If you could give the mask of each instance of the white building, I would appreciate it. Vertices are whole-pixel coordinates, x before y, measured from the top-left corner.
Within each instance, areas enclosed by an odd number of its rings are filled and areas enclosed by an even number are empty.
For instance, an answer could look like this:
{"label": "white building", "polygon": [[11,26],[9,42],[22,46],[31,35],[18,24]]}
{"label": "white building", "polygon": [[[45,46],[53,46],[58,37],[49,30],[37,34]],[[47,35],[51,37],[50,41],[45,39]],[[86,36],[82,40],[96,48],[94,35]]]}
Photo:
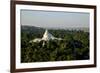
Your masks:
{"label": "white building", "polygon": [[50,40],[54,40],[55,38],[53,35],[48,32],[48,30],[46,30],[42,38],[42,40],[46,40],[44,41]]}
{"label": "white building", "polygon": [[48,30],[45,30],[45,32],[42,38],[37,38],[33,40],[29,41],[32,42],[39,42],[43,40],[45,41],[54,40],[54,39],[59,40],[63,40],[61,38],[57,38],[53,36],[53,35],[48,32]]}

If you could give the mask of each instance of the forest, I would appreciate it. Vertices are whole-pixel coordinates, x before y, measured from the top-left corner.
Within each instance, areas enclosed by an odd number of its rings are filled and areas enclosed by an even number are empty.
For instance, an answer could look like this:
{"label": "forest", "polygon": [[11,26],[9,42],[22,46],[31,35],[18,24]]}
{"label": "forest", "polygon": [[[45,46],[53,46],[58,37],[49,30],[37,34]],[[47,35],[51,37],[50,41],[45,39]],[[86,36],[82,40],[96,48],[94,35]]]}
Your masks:
{"label": "forest", "polygon": [[[31,26],[21,26],[21,63],[34,62],[40,62],[55,61],[63,61],[78,60],[85,60],[89,59],[89,31],[80,30],[76,30],[60,29],[48,29],[48,30],[53,36],[64,39],[65,40],[52,40],[46,41],[34,42],[30,43],[29,41],[34,39],[37,38],[42,38],[43,35],[45,31],[45,29],[43,28]],[[43,42],[45,42],[44,46],[43,43]]]}

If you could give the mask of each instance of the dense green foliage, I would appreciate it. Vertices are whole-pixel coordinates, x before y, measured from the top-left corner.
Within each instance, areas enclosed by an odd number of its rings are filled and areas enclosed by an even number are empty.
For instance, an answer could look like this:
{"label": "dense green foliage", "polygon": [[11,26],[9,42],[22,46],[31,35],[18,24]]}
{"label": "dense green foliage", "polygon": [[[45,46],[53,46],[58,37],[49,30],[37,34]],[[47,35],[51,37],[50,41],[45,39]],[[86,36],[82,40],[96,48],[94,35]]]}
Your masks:
{"label": "dense green foliage", "polygon": [[[31,30],[29,29],[26,30],[22,29],[21,34],[21,62],[36,62],[51,61],[56,61],[71,60],[85,60],[89,59],[89,32],[85,32],[80,30],[76,31],[77,30],[60,30],[62,29],[56,30],[50,29],[49,31],[53,36],[64,39],[65,40],[58,41],[60,40],[55,40],[45,41],[37,42],[29,43],[29,41],[34,39],[37,38],[42,38],[44,31],[44,29],[37,29],[29,31]],[[45,43],[44,45],[42,44]]]}

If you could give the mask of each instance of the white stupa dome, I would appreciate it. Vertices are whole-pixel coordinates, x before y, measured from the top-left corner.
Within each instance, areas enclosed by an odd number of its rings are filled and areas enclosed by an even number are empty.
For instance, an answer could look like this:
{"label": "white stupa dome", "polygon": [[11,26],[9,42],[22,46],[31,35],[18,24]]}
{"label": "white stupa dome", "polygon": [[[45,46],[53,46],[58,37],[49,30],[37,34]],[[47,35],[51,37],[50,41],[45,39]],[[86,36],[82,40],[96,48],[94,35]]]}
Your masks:
{"label": "white stupa dome", "polygon": [[35,38],[35,39],[30,41],[30,43],[33,42],[39,42],[43,40],[45,41],[54,40],[54,39],[59,40],[63,40],[61,38],[57,38],[53,36],[53,35],[49,33],[47,29],[46,29],[44,34],[42,38]]}
{"label": "white stupa dome", "polygon": [[46,30],[42,38],[42,40],[46,40],[44,41],[49,40],[54,40],[55,38],[53,35],[48,32],[48,30]]}

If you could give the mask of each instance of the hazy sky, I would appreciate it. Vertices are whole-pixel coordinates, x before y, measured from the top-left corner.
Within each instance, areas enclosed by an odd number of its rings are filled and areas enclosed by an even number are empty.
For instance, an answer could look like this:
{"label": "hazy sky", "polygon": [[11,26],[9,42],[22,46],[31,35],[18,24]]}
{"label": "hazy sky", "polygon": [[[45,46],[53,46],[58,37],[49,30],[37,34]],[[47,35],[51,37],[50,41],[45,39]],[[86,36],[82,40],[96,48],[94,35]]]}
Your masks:
{"label": "hazy sky", "polygon": [[89,27],[89,18],[90,14],[88,13],[80,13],[76,12],[78,13],[74,12],[61,12],[47,11],[42,11],[28,10],[21,10],[21,25],[29,25],[33,26],[42,27],[53,28],[51,27],[58,28],[64,28],[73,27],[71,28],[76,27]]}

